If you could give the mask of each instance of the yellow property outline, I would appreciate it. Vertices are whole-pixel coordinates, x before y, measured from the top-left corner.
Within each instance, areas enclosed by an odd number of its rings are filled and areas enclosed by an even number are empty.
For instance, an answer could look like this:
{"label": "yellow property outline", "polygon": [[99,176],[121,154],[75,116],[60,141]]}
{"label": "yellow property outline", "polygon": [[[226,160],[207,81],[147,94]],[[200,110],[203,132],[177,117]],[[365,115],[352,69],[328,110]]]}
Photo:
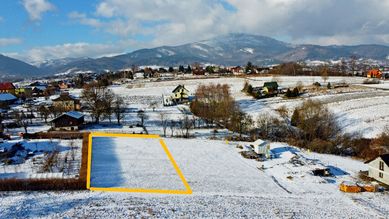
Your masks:
{"label": "yellow property outline", "polygon": [[[192,194],[192,191],[189,185],[170,152],[166,144],[162,138],[158,135],[131,134],[104,133],[102,132],[94,132],[89,134],[88,143],[88,154],[87,177],[87,189],[94,191],[120,192],[144,193],[149,193],[172,194],[181,194],[185,195]],[[133,188],[110,188],[92,187],[90,186],[91,174],[92,150],[92,137],[117,137],[136,138],[159,139],[159,142],[174,168],[184,185],[186,189],[184,190],[171,190],[155,189]]]}

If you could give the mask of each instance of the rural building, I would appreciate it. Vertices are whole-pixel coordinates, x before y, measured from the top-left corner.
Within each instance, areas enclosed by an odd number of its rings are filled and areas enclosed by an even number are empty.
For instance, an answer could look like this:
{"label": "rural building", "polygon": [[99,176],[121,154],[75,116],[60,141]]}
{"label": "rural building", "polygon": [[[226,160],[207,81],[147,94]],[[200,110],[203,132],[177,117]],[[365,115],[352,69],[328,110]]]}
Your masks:
{"label": "rural building", "polygon": [[188,90],[183,86],[185,85],[179,85],[172,91],[172,95],[170,96],[163,96],[163,102],[164,106],[170,106],[189,102],[189,90]]}
{"label": "rural building", "polygon": [[4,83],[0,83],[0,93],[6,93],[15,94],[15,85],[14,87],[13,83],[7,82],[2,82]]}
{"label": "rural building", "polygon": [[71,96],[67,93],[62,93],[59,97],[52,100],[53,104],[53,107],[58,109],[62,109],[66,111],[80,110],[80,101]]}
{"label": "rural building", "polygon": [[66,130],[68,131],[79,130],[82,125],[83,125],[84,121],[84,115],[79,112],[74,111],[70,111],[70,112],[65,113],[60,116],[56,118],[51,121],[52,125],[52,129],[59,131],[60,130]]}
{"label": "rural building", "polygon": [[24,96],[25,97],[31,97],[32,95],[32,87],[18,87],[20,88],[16,88],[15,91],[15,95],[16,95],[20,97]]}
{"label": "rural building", "polygon": [[389,185],[389,154],[385,154],[379,156],[374,159],[364,162],[368,164],[368,176],[382,183]]}
{"label": "rural building", "polygon": [[260,139],[259,139],[250,145],[253,147],[255,153],[261,156],[268,158],[270,158],[270,144],[267,142]]}
{"label": "rural building", "polygon": [[235,75],[240,75],[244,73],[244,69],[242,67],[238,66],[230,68],[231,72]]}
{"label": "rural building", "polygon": [[8,93],[0,93],[0,107],[3,108],[8,107],[8,105],[13,104],[17,99],[18,98],[13,95],[14,94]]}
{"label": "rural building", "polygon": [[278,93],[278,87],[279,87],[277,82],[273,81],[274,82],[265,82],[263,86],[263,90],[266,95],[277,95]]}
{"label": "rural building", "polygon": [[381,78],[382,76],[382,72],[378,69],[373,69],[369,71],[367,75],[368,78]]}

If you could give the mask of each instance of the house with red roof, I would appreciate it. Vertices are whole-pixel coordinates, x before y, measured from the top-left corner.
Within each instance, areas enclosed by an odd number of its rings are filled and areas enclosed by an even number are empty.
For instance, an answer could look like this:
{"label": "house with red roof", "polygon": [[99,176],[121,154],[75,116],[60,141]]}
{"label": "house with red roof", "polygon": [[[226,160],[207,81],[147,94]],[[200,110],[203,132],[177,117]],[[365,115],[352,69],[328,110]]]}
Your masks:
{"label": "house with red roof", "polygon": [[4,82],[0,83],[0,93],[8,93],[15,94],[15,91],[16,87],[12,84],[14,83],[8,82]]}

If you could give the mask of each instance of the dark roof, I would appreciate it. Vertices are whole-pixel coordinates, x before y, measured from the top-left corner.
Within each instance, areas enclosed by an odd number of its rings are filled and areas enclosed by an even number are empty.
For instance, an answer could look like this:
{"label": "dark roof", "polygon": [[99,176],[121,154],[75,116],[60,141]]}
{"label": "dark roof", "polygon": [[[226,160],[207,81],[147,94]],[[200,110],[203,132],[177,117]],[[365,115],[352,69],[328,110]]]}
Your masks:
{"label": "dark roof", "polygon": [[56,102],[57,101],[72,101],[76,100],[76,99],[67,94],[62,94],[57,98],[53,99],[52,101]]}
{"label": "dark roof", "polygon": [[185,85],[178,85],[172,92],[174,93],[178,90],[182,88],[189,92],[184,86]]}
{"label": "dark roof", "polygon": [[384,154],[382,155],[381,155],[373,159],[367,161],[364,163],[370,163],[371,162],[379,157],[383,160],[386,164],[387,165],[389,166],[389,154]]}
{"label": "dark roof", "polygon": [[75,111],[72,111],[65,113],[52,120],[51,122],[54,122],[59,119],[63,117],[70,117],[75,119],[78,120],[84,117],[84,115],[79,112]]}
{"label": "dark roof", "polygon": [[12,83],[8,82],[2,82],[4,83],[0,83],[0,90],[6,90],[15,89],[15,87]]}
{"label": "dark roof", "polygon": [[383,161],[389,166],[389,154],[385,154],[380,156]]}
{"label": "dark roof", "polygon": [[271,88],[276,89],[278,88],[278,83],[276,82],[265,82],[263,87]]}

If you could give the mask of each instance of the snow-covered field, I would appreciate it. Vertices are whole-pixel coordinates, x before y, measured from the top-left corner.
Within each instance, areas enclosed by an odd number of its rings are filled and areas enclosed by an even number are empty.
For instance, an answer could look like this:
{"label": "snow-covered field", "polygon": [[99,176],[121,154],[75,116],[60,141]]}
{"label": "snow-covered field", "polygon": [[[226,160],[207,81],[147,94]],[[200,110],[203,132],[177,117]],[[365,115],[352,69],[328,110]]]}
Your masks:
{"label": "snow-covered field", "polygon": [[[286,106],[289,110],[291,115],[294,108],[300,104],[304,99],[310,98],[321,101],[327,104],[331,110],[335,113],[344,132],[353,134],[357,133],[367,137],[374,137],[382,132],[389,120],[389,99],[389,91],[369,87],[362,84],[365,78],[361,77],[331,77],[325,82],[336,83],[345,82],[356,86],[351,88],[333,89],[323,93],[309,93],[297,99],[285,99],[281,97],[277,97],[259,100],[255,100],[241,92],[244,83],[247,79],[254,86],[262,86],[265,81],[277,80],[282,87],[294,87],[300,82],[305,85],[312,85],[315,81],[326,85],[321,77],[313,77],[305,76],[291,77],[284,76],[278,77],[230,78],[217,78],[197,80],[195,79],[185,80],[154,82],[146,82],[133,85],[118,85],[110,87],[114,92],[123,96],[129,106],[128,112],[130,112],[124,120],[128,123],[135,124],[139,121],[135,112],[140,109],[144,109],[149,116],[146,125],[150,133],[162,134],[162,129],[158,125],[160,111],[167,114],[168,119],[176,120],[183,116],[183,112],[187,112],[187,106],[182,106],[162,107],[162,95],[170,95],[172,90],[179,84],[184,85],[193,95],[198,85],[203,84],[229,84],[231,93],[239,104],[243,111],[247,112],[255,118],[259,115],[264,114],[278,116],[275,110],[282,106]],[[208,136],[202,130],[197,130],[198,133],[195,137]],[[150,108],[153,103],[157,103],[158,107],[154,111]],[[81,90],[71,90],[74,95],[80,95]],[[376,86],[387,86],[386,82]]]}
{"label": "snow-covered field", "polygon": [[[138,217],[215,217],[278,218],[385,218],[389,213],[389,195],[385,193],[375,193],[345,194],[339,191],[338,186],[341,181],[353,179],[359,170],[367,168],[362,162],[336,156],[315,154],[301,151],[283,144],[277,143],[272,144],[271,149],[279,157],[262,163],[252,160],[247,160],[238,153],[240,149],[236,148],[236,143],[227,143],[223,141],[170,139],[165,141],[193,191],[193,195],[164,195],[96,192],[31,192],[27,193],[17,192],[1,193],[0,217],[4,218],[25,217],[95,217],[99,218]],[[322,165],[330,167],[334,173],[335,177],[316,177],[311,174],[311,167]],[[167,166],[147,169],[149,174],[140,174],[135,177],[143,177],[145,183],[154,176],[158,179],[161,173],[161,169],[170,168]],[[159,156],[137,159],[140,164],[134,166],[132,172],[139,170],[144,170],[144,165],[161,160]],[[297,154],[305,165],[297,166],[290,163],[290,159]],[[119,158],[125,157],[120,150],[111,154]],[[119,173],[115,172],[115,177],[126,177],[127,172]],[[169,181],[159,181],[159,185],[171,186]],[[119,142],[112,142],[105,147],[111,146]],[[264,170],[260,170],[262,166],[264,164]],[[114,174],[107,171],[107,175]],[[285,178],[292,175],[292,179]],[[108,165],[107,161],[102,162]]]}
{"label": "snow-covered field", "polygon": [[118,138],[112,137],[93,137],[92,152],[91,179],[91,187],[106,188],[126,188],[149,189],[178,190],[185,190],[184,186],[163,149],[158,139],[127,138],[123,137]]}

